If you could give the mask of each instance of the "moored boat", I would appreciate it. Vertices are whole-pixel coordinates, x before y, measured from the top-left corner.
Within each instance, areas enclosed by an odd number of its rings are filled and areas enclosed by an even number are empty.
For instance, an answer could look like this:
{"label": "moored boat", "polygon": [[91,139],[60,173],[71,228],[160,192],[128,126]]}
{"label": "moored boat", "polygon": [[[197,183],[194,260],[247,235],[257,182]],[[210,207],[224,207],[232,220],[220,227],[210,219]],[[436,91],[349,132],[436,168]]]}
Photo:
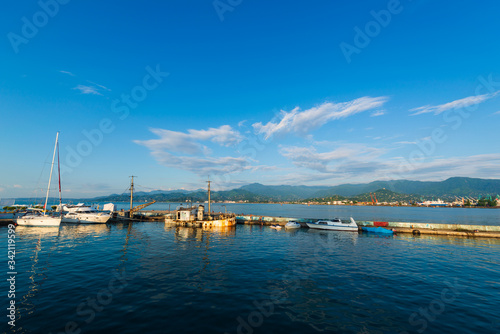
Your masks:
{"label": "moored boat", "polygon": [[328,230],[345,231],[358,232],[358,226],[354,219],[351,217],[349,222],[343,222],[340,218],[336,218],[332,220],[321,220],[314,222],[306,223],[309,228],[316,229]]}
{"label": "moored boat", "polygon": [[107,222],[111,218],[111,214],[106,212],[101,212],[89,206],[86,206],[82,203],[75,205],[63,205],[62,209],[65,213],[62,218],[62,223],[76,223],[103,224]]}
{"label": "moored boat", "polygon": [[44,212],[36,211],[32,211],[30,210],[25,213],[16,219],[16,223],[21,226],[59,226],[61,222],[61,216],[52,216],[48,215]]}
{"label": "moored boat", "polygon": [[301,228],[301,226],[298,222],[294,221],[290,221],[285,224],[285,229],[296,229]]}
{"label": "moored boat", "polygon": [[391,229],[387,229],[382,227],[369,227],[365,226],[361,228],[363,232],[374,233],[388,235],[393,235],[394,233]]}
{"label": "moored boat", "polygon": [[[16,219],[16,224],[23,226],[59,226],[61,222],[61,216],[55,216],[47,214],[47,204],[49,195],[52,176],[56,152],[58,152],[58,142],[59,132],[57,132],[53,155],[50,173],[47,191],[46,196],[45,203],[42,210],[38,211],[34,210],[28,211]],[[61,197],[60,175],[59,173],[59,193]]]}

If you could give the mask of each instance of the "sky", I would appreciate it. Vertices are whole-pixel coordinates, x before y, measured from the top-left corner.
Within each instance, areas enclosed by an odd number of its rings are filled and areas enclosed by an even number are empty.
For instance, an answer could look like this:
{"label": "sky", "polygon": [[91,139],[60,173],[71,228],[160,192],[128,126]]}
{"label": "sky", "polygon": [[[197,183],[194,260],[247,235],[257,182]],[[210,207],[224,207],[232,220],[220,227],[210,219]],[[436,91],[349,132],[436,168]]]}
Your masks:
{"label": "sky", "polygon": [[[132,174],[138,191],[205,188],[209,177],[214,190],[230,189],[256,182],[268,185],[333,185],[398,179],[439,181],[456,176],[500,179],[499,125],[500,121],[499,2],[456,1],[452,2],[423,0],[357,1],[304,1],[220,0],[122,1],[28,0],[5,3],[0,16],[0,198],[43,197],[47,185],[55,138],[59,130],[62,195],[68,198],[91,197],[127,191]],[[57,175],[51,187],[57,189]]]}

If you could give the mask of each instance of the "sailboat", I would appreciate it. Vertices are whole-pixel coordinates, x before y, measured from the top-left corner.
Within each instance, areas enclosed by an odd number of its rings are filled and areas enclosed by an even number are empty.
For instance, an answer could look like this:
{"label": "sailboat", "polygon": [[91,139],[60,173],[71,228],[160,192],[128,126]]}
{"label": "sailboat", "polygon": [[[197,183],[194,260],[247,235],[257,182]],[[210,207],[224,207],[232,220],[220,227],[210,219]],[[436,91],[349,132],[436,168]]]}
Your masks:
{"label": "sailboat", "polygon": [[[58,152],[58,140],[59,132],[57,132],[54,150],[50,173],[49,180],[45,202],[43,210],[37,210],[33,209],[22,216],[18,217],[16,221],[18,225],[23,226],[59,226],[61,222],[61,216],[52,216],[47,214],[47,204],[50,190],[51,180],[53,171],[56,149]],[[59,175],[59,187],[60,201],[61,199],[60,172]],[[59,161],[58,166],[59,168]]]}

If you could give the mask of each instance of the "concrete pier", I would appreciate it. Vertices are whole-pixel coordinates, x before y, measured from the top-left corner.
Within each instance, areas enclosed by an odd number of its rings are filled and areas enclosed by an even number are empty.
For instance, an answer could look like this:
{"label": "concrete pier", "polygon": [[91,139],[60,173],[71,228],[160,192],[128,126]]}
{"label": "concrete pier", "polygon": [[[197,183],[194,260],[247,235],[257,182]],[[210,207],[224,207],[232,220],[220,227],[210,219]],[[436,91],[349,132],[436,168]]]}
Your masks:
{"label": "concrete pier", "polygon": [[[438,224],[422,223],[400,222],[391,222],[357,221],[360,231],[362,226],[378,226],[392,230],[397,233],[410,233],[416,235],[422,234],[441,235],[468,237],[477,237],[500,238],[500,226],[474,225],[452,224]],[[304,227],[308,226],[304,222],[313,222],[319,219],[310,219],[266,216],[246,215],[240,215],[236,217],[237,223],[244,224],[250,224],[271,225],[275,224],[284,225],[289,221],[297,221]]]}

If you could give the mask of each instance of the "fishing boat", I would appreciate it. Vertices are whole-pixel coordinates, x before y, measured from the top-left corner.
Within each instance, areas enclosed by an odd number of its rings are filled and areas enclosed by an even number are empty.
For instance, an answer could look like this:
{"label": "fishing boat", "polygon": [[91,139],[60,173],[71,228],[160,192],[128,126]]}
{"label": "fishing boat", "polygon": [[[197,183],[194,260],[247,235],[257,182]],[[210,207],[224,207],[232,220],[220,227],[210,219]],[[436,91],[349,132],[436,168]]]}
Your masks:
{"label": "fishing boat", "polygon": [[301,228],[301,226],[298,222],[294,221],[290,221],[285,224],[285,229],[296,229]]}
{"label": "fishing boat", "polygon": [[306,223],[309,228],[313,229],[332,230],[341,231],[345,231],[358,232],[358,226],[354,219],[351,217],[349,222],[343,222],[340,218],[336,218],[332,220],[321,220],[314,222]]}
{"label": "fishing boat", "polygon": [[204,205],[193,206],[185,208],[180,207],[172,213],[167,214],[165,217],[165,223],[184,226],[193,226],[207,228],[213,227],[217,228],[235,226],[236,224],[236,216],[234,213],[222,212],[216,213],[211,211],[211,196],[210,185],[212,181],[208,180],[208,212],[205,212],[205,208]]}
{"label": "fishing boat", "polygon": [[394,233],[391,229],[387,229],[382,227],[362,227],[362,231],[364,232],[381,234],[388,235],[393,235]]}
{"label": "fishing boat", "polygon": [[[16,223],[21,226],[59,226],[61,222],[61,216],[47,215],[47,204],[49,195],[52,176],[54,164],[55,159],[56,151],[58,152],[58,140],[59,132],[57,132],[52,161],[48,185],[45,202],[44,206],[42,210],[37,210],[33,209],[28,211],[16,219]],[[61,199],[61,193],[60,172],[59,174],[59,189],[60,201]],[[59,154],[58,156],[58,168],[59,166]]]}

